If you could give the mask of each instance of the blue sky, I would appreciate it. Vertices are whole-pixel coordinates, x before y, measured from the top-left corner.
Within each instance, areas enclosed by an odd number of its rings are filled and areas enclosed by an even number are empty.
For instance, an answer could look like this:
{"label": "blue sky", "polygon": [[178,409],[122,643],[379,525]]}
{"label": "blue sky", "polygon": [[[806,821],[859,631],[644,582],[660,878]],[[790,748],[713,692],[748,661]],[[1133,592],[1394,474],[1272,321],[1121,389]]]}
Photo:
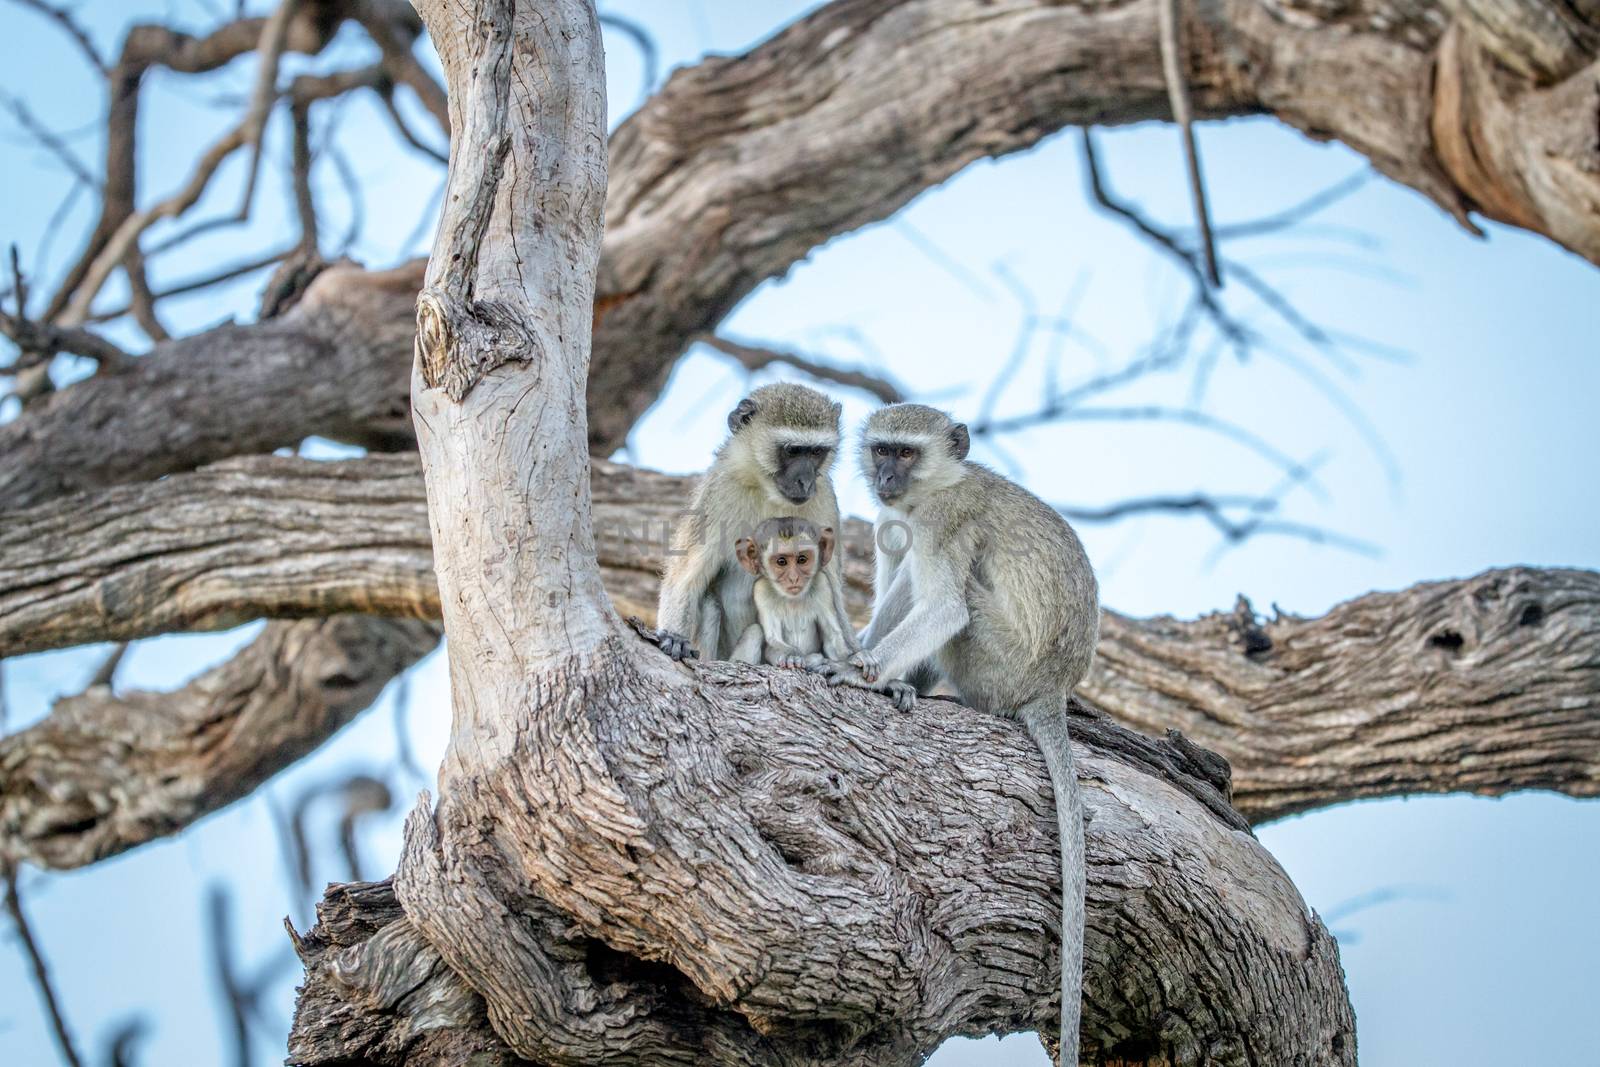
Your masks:
{"label": "blue sky", "polygon": [[[1491,225],[1488,240],[1472,239],[1417,194],[1375,178],[1300,229],[1227,247],[1320,325],[1376,342],[1329,355],[1301,342],[1232,284],[1228,296],[1273,342],[1249,361],[1217,360],[1200,409],[1243,426],[1318,476],[1283,496],[1282,516],[1375,545],[1375,555],[1266,537],[1230,548],[1194,517],[1081,527],[1111,608],[1186,616],[1230,606],[1236,594],[1309,615],[1357,594],[1516,563],[1600,567],[1600,510],[1597,506],[1600,272],[1540,239]],[[1600,806],[1528,793],[1498,801],[1454,796],[1349,805],[1264,827],[1259,834],[1340,936],[1366,1067],[1589,1062],[1599,940],[1588,887],[1600,879]],[[1052,360],[1067,385],[1124,364],[1179,312],[1187,285],[1176,269],[1088,205],[1075,134],[1019,156],[975,165],[887,222],[836,240],[741,304],[725,331],[881,369],[970,420],[982,413],[989,384],[1017,348],[1025,296],[1048,315],[1070,310],[1070,334],[1037,333],[992,413],[1021,414],[1036,406]],[[206,884],[232,886],[240,956],[252,970],[282,958],[281,915],[293,910],[269,813],[311,784],[394,765],[394,694],[263,792],[181,835],[79,873],[27,879],[29,909],[54,962],[72,1023],[88,1049],[134,1012],[153,1018],[144,1063],[211,1063],[225,1046],[200,923]],[[1012,434],[979,454],[1057,505],[1093,506],[1157,492],[1264,493],[1282,481],[1282,470],[1228,438],[1170,425],[1089,421]],[[1366,168],[1361,158],[1261,119],[1204,125],[1200,134],[1215,215],[1222,224],[1272,213]],[[356,98],[341,111],[341,142],[363,188],[364,227],[351,252],[373,266],[425,249],[437,166],[395,147],[380,108]],[[725,360],[698,350],[681,363],[665,396],[636,429],[627,452],[640,463],[680,472],[702,468],[722,433],[722,415],[754,382]],[[77,54],[42,19],[5,5],[1,85],[54,127],[81,130],[101,107]],[[248,85],[245,67],[198,80],[154,74],[144,114],[141,178],[149,195],[166,193],[230,114],[205,105]],[[805,8],[792,2],[609,4],[652,28],[669,65],[744,47]],[[1152,125],[1101,135],[1102,162],[1118,192],[1173,227],[1189,221],[1175,130]],[[0,112],[9,195],[0,204],[0,234],[33,263],[65,174]],[[289,198],[277,175],[287,146],[281,118],[272,127],[258,219],[152,265],[157,287],[285,239]],[[19,952],[0,942],[0,1061],[30,1065],[56,1062]],[[55,696],[81,688],[100,653],[73,649],[4,664],[13,727],[41,716]],[[168,689],[248,640],[248,628],[228,634],[163,638],[136,647],[120,684]],[[408,734],[425,767],[435,766],[448,729],[448,680],[437,655],[413,674]],[[260,277],[174,306],[170,324],[184,332],[252,313]],[[949,1043],[934,1064],[1045,1064],[1031,1036]],[[1105,406],[1186,405],[1194,392],[1195,362],[1106,397]],[[280,968],[256,1039],[259,1062],[280,1060],[295,968]],[[641,95],[639,57],[620,39],[609,42],[613,119],[628,112]],[[169,5],[99,1],[81,10],[107,52],[131,11],[159,17]],[[371,873],[390,871],[399,846],[400,810],[368,824],[362,847]],[[321,166],[325,233],[335,242],[352,216],[334,166]],[[331,811],[314,813],[319,881],[339,877]],[[82,200],[54,238],[57,271],[90,219]],[[218,213],[233,206],[235,167],[205,204]],[[866,512],[866,494],[854,481],[840,487],[848,510]],[[101,152],[93,130],[69,143],[91,164]],[[331,67],[353,62],[349,40],[327,57],[300,66]],[[870,410],[864,397],[840,392],[853,426]],[[390,775],[404,809],[422,780]],[[173,2],[181,18],[204,25],[200,4]]]}

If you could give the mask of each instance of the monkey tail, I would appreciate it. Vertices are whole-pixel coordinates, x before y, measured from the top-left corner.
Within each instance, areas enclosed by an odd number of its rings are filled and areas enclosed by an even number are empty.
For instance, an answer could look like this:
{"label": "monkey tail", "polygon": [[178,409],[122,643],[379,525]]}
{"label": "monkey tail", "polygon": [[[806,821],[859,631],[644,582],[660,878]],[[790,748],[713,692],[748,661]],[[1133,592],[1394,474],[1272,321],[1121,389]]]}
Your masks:
{"label": "monkey tail", "polygon": [[1061,846],[1062,885],[1060,1067],[1076,1067],[1079,1063],[1079,1048],[1085,903],[1085,854],[1082,804],[1065,711],[1060,704],[1043,702],[1026,705],[1017,712],[1046,760],[1056,804]]}

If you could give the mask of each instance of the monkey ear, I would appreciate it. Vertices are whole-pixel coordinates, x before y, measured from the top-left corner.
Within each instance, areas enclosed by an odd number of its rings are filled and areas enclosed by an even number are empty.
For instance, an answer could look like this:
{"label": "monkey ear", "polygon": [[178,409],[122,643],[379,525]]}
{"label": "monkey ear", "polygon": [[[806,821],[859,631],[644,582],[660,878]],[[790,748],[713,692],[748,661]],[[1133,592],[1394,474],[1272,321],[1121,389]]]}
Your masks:
{"label": "monkey ear", "polygon": [[729,413],[727,421],[730,432],[736,433],[751,421],[758,411],[756,403],[751,399],[746,397]]}
{"label": "monkey ear", "polygon": [[964,460],[968,455],[970,448],[970,436],[967,425],[957,422],[949,431],[951,449],[955,459]]}
{"label": "monkey ear", "polygon": [[748,537],[738,538],[735,547],[736,556],[742,568],[754,576],[760,576],[759,550],[754,540]]}
{"label": "monkey ear", "polygon": [[838,428],[842,419],[842,404],[839,402],[834,402],[831,406],[832,415],[835,428]]}
{"label": "monkey ear", "polygon": [[826,568],[831,560],[835,545],[835,535],[834,530],[830,525],[820,531],[818,543],[819,569]]}

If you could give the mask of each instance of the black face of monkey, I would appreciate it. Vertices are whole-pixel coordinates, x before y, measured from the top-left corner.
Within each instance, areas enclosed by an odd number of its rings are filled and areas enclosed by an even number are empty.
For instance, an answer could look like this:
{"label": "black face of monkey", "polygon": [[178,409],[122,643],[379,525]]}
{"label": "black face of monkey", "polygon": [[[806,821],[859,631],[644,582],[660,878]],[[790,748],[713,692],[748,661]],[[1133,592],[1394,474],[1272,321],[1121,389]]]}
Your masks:
{"label": "black face of monkey", "polygon": [[774,479],[780,493],[791,503],[801,504],[811,499],[815,491],[819,471],[826,461],[830,451],[829,447],[798,444],[778,445],[776,471]]}
{"label": "black face of monkey", "polygon": [[890,503],[904,494],[911,482],[911,472],[921,455],[920,449],[909,444],[884,441],[873,444],[871,448],[871,460],[874,473],[874,491],[880,501]]}

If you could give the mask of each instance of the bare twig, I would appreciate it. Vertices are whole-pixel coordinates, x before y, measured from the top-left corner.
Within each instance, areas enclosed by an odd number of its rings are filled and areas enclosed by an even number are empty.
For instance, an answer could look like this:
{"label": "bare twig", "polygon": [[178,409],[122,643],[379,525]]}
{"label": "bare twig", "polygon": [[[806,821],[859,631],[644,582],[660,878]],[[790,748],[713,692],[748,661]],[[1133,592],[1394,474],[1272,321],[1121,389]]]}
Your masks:
{"label": "bare twig", "polygon": [[290,173],[296,211],[300,226],[299,248],[315,253],[318,247],[318,225],[315,201],[311,185],[311,174],[314,161],[310,145],[310,104],[296,95],[291,98],[291,158]]}
{"label": "bare twig", "polygon": [[640,98],[641,102],[649,97],[659,78],[659,51],[653,36],[639,23],[625,17],[610,13],[600,13],[597,18],[602,27],[609,27],[621,33],[631,41],[639,51],[643,68],[643,74]]}
{"label": "bare twig", "polygon": [[119,642],[107,656],[90,680],[86,688],[92,688],[96,686],[112,686],[114,682],[116,673],[130,648],[130,642]]}
{"label": "bare twig", "polygon": [[[258,150],[266,118],[276,97],[276,76],[288,30],[288,15],[281,14],[295,2],[289,0],[260,29],[256,45],[261,57],[256,90],[246,116],[202,154],[188,180],[177,192],[149,208],[128,212],[91,260],[56,322],[71,327],[89,320],[92,303],[115,268],[122,264],[130,248],[155,222],[180,216],[198,201],[225,160],[242,146]],[[244,197],[238,213],[221,224],[236,223],[247,219],[254,190],[256,165],[253,160],[247,179]]]}
{"label": "bare twig", "polygon": [[364,880],[356,835],[357,823],[367,815],[382,813],[392,809],[393,795],[385,782],[369,775],[357,774],[346,781],[341,788],[344,805],[339,824],[339,836],[341,852],[344,858],[349,881],[356,882]]}
{"label": "bare twig", "polygon": [[58,327],[0,312],[0,331],[22,350],[17,360],[8,367],[0,368],[0,372],[13,374],[46,361],[50,357],[63,352],[96,360],[103,372],[123,369],[133,357],[108,340],[85,329]]}
{"label": "bare twig", "polygon": [[[153,293],[153,299],[159,301],[176,296],[186,295],[229,282],[272,266],[289,256],[298,246],[269,252],[259,257],[220,268],[215,271],[176,283]],[[94,313],[89,321],[95,323],[102,323],[114,320],[130,313],[132,305],[125,304]]]}
{"label": "bare twig", "polygon": [[378,93],[397,132],[405,142],[417,151],[442,164],[449,164],[448,153],[442,152],[421,140],[412,130],[398,107],[391,85],[387,84],[378,86]]}
{"label": "bare twig", "polygon": [[134,1052],[135,1046],[148,1035],[150,1028],[149,1020],[141,1015],[134,1015],[117,1025],[106,1037],[104,1062],[110,1067],[135,1067]]}
{"label": "bare twig", "polygon": [[124,366],[131,357],[111,342],[85,329],[59,327],[35,321],[28,317],[26,310],[29,290],[28,282],[21,268],[17,247],[13,244],[9,251],[9,257],[15,313],[0,312],[0,332],[17,345],[19,352],[13,363],[2,370],[14,376],[20,372],[42,367],[56,354],[66,352],[94,359],[103,370],[114,370]]}
{"label": "bare twig", "polygon": [[[398,760],[403,771],[414,779],[426,781],[429,777],[419,764],[412,747],[409,732],[409,716],[411,705],[411,677],[408,672],[399,678],[395,689],[393,709],[393,722]],[[4,724],[0,723],[0,732]]]}
{"label": "bare twig", "polygon": [[299,0],[281,0],[262,30],[256,80],[249,108],[241,125],[243,142],[250,147],[250,157],[242,199],[238,214],[241,219],[247,217],[258,179],[265,126],[278,96],[276,82],[279,64],[287,40],[289,26],[299,5]]}
{"label": "bare twig", "polygon": [[23,131],[60,162],[79,184],[98,191],[102,184],[77,157],[58,134],[50,129],[34,115],[23,100],[9,93],[0,92],[0,102],[11,114]]}
{"label": "bare twig", "polygon": [[1194,135],[1190,92],[1182,49],[1182,28],[1178,0],[1158,0],[1159,37],[1164,75],[1174,120],[1180,127],[1207,281],[1213,288],[1222,286],[1197,146]]}
{"label": "bare twig", "polygon": [[248,1067],[252,1062],[248,1015],[253,994],[239,979],[235,963],[231,911],[231,893],[220,883],[213,882],[207,889],[207,927],[213,977],[224,999],[223,1007],[232,1039],[234,1067]]}
{"label": "bare twig", "polygon": [[71,13],[64,9],[40,0],[12,0],[22,6],[40,13],[56,22],[74,41],[93,67],[102,75],[107,75],[109,71],[108,66],[86,31],[78,24]]}
{"label": "bare twig", "polygon": [[419,62],[412,49],[421,28],[420,20],[413,22],[408,19],[403,24],[366,4],[357,4],[355,8],[355,17],[367,31],[382,53],[384,67],[392,80],[411,89],[437,122],[442,133],[450,135],[450,123],[445,90]]}
{"label": "bare twig", "polygon": [[76,1050],[56,992],[52,984],[47,964],[26,918],[19,893],[15,867],[6,864],[0,872],[5,882],[4,905],[16,927],[21,944],[30,961],[36,986],[47,1011],[61,1056],[70,1067],[81,1067],[82,1062]]}
{"label": "bare twig", "polygon": [[1217,240],[1237,239],[1275,233],[1296,225],[1355,192],[1371,180],[1375,172],[1369,168],[1356,172],[1294,205],[1273,214],[1237,223],[1219,225],[1214,229]]}
{"label": "bare twig", "polygon": [[783,364],[799,370],[813,378],[864,391],[887,404],[904,402],[907,395],[903,387],[888,377],[876,375],[859,368],[837,366],[815,360],[795,352],[712,334],[704,334],[695,339],[732,358],[748,370],[754,372],[775,364]]}

